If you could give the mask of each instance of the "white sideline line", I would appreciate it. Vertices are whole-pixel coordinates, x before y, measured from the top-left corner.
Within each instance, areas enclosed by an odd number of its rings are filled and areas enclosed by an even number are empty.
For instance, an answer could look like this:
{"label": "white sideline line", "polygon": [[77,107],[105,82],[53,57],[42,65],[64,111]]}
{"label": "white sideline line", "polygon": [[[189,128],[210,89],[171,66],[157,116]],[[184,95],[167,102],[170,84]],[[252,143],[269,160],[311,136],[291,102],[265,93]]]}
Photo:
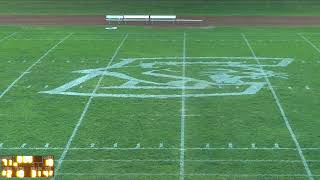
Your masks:
{"label": "white sideline line", "polygon": [[[263,75],[264,75],[265,81],[266,81],[271,92],[279,109],[283,119],[290,134],[292,139],[293,140],[298,151],[300,157],[304,166],[306,172],[310,180],[312,180],[314,179],[312,175],[312,173],[306,160],[302,151],[301,147],[299,143],[288,119],[284,110],[276,93],[272,85],[264,71],[259,59],[257,57],[256,59],[257,63],[260,67],[260,70]],[[253,49],[248,40],[244,34],[242,34],[242,36],[251,52],[254,57],[256,57],[256,55]]]}
{"label": "white sideline line", "polygon": [[[181,160],[177,159],[67,159],[69,160],[64,160],[64,162],[94,162],[92,163],[99,162],[178,162]],[[268,159],[262,160],[240,160],[242,159],[234,160],[219,160],[191,159],[188,160],[188,159],[184,161],[187,162],[203,162],[222,163],[236,162],[243,163],[301,163],[301,160],[266,160]],[[309,162],[320,162],[320,160],[309,160]]]}
{"label": "white sideline line", "polygon": [[56,176],[179,176],[179,174],[162,173],[61,173]]}
{"label": "white sideline line", "polygon": [[35,62],[30,66],[16,79],[1,93],[0,98],[0,99],[15,85],[22,77],[30,72],[33,67],[37,64],[43,59],[53,50],[59,45],[62,43],[72,35],[74,33],[71,33],[65,37],[60,41],[52,47],[44,54]]}
{"label": "white sideline line", "polygon": [[[268,177],[308,177],[308,175],[304,174],[219,174],[203,173],[199,173],[197,174],[185,174],[188,176],[218,176],[235,177],[259,177],[261,176],[266,177],[270,176]],[[320,175],[313,175],[316,176],[320,176]]]}
{"label": "white sideline line", "polygon": [[[90,96],[78,121],[64,149],[64,150],[59,159],[55,173],[56,174],[58,174],[58,172],[60,169],[63,161],[69,149],[76,134],[85,116],[92,101],[93,97],[94,96]],[[114,53],[114,54],[107,65],[105,69],[108,69],[117,55],[120,49],[124,43],[128,36],[128,34],[126,34],[126,35],[121,42]],[[102,81],[104,76],[101,76],[99,79],[98,84],[97,82],[96,86],[92,92],[94,95],[96,92],[99,88],[100,84]]]}
{"label": "white sideline line", "polygon": [[308,43],[317,51],[320,53],[320,49],[313,43],[307,38],[300,33],[297,34]]}
{"label": "white sideline line", "polygon": [[[180,169],[180,180],[184,180],[184,166],[185,148],[185,108],[185,82],[183,82],[181,92],[181,117],[180,121],[181,126],[180,131]],[[185,64],[186,58],[186,33],[184,33],[183,40],[183,45],[182,68],[182,77],[185,78],[185,74],[186,68]]]}
{"label": "white sideline line", "polygon": [[255,60],[257,58],[261,60],[276,60],[289,59],[293,59],[289,57],[272,57],[274,58],[268,57],[255,57],[249,56],[251,57],[239,56],[223,56],[201,57],[187,57],[189,56],[183,57],[179,57],[175,56],[177,57],[147,57],[129,58],[123,58],[123,60],[149,60],[170,59],[184,59],[182,58],[189,59],[231,59],[229,60],[236,59],[251,59]]}
{"label": "white sideline line", "polygon": [[[88,147],[76,147],[72,148],[69,148],[69,150],[107,150],[105,151],[114,150],[118,150],[122,151],[133,150],[135,151],[142,150],[181,150],[181,148],[171,147],[173,148],[161,148],[157,147],[157,148],[150,147],[142,148],[142,147],[138,149],[136,148],[118,148],[104,147],[98,148],[100,147],[92,147],[94,148]],[[282,148],[284,147],[276,148],[266,148],[260,147],[262,148],[255,147],[257,148],[187,148],[183,149],[186,151],[199,150],[207,151],[205,150],[225,150],[229,151],[236,150],[249,150],[253,151],[260,150],[269,150],[273,151],[282,150],[292,150],[296,151],[298,149],[294,148]],[[47,148],[41,147],[27,147],[23,148],[19,147],[11,147],[7,148],[5,147],[1,147],[0,150],[62,150],[66,148],[62,147],[51,147]],[[320,148],[300,148],[303,150],[320,150]]]}
{"label": "white sideline line", "polygon": [[[61,173],[56,176],[179,176],[179,174],[167,173]],[[308,177],[307,175],[303,174],[223,174],[197,173],[188,173],[190,174],[185,174],[185,176],[215,176],[234,177],[261,177],[259,176],[268,177]],[[320,175],[313,175],[313,177],[319,177]]]}
{"label": "white sideline line", "polygon": [[0,38],[0,42],[1,42],[15,35],[17,32],[13,32],[13,33],[9,35],[4,37],[1,39]]}

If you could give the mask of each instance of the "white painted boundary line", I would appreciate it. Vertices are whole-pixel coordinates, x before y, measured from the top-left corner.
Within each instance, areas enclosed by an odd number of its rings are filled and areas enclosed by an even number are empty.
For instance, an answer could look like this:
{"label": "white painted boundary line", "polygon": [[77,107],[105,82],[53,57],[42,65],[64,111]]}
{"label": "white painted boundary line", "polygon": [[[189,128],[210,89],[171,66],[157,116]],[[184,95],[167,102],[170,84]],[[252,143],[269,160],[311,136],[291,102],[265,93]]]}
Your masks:
{"label": "white painted boundary line", "polygon": [[[276,93],[272,85],[264,71],[259,59],[257,57],[256,59],[257,63],[260,67],[261,72],[264,76],[265,80],[266,81],[271,92],[273,96],[284,121],[292,139],[294,142],[298,151],[300,157],[304,166],[306,172],[310,180],[312,180],[314,179],[312,175],[312,173],[306,160],[303,153],[300,145],[293,130],[289,121],[284,110]],[[248,40],[244,34],[242,34],[242,36],[247,45],[251,52],[254,57],[256,57],[256,55],[253,49]]]}
{"label": "white painted boundary line", "polygon": [[[62,173],[57,176],[179,176],[179,174],[161,173]],[[199,174],[193,173],[195,174],[185,174],[185,176],[214,176],[233,177],[278,177],[308,177],[307,175],[303,174],[217,174],[201,173],[197,173]],[[313,175],[313,177],[319,177],[320,175]]]}
{"label": "white painted boundary line", "polygon": [[21,78],[28,73],[29,73],[30,70],[43,59],[52,51],[59,45],[62,43],[72,35],[74,33],[72,33],[70,34],[65,37],[52,47],[44,54],[35,62],[30,66],[16,79],[0,94],[0,100],[9,90],[10,92],[10,90]]}
{"label": "white painted boundary line", "polygon": [[0,38],[0,42],[2,42],[7,39],[15,35],[17,32],[13,32],[13,33],[9,35],[4,37],[1,39]]}
{"label": "white painted boundary line", "polygon": [[[227,160],[223,159],[219,160],[201,159],[185,159],[185,162],[199,162],[218,163],[228,163],[232,162],[239,163],[301,163],[301,160],[266,160],[268,159],[260,160],[256,159],[250,160],[244,160],[246,159],[240,160],[242,159],[234,160]],[[91,163],[100,162],[129,162],[127,163],[133,162],[131,163],[138,162],[178,162],[181,160],[179,159],[70,159],[66,160],[65,158],[64,162],[93,162]],[[307,162],[320,162],[320,160],[310,160]]]}
{"label": "white painted boundary line", "polygon": [[313,43],[307,38],[300,33],[298,33],[298,35],[313,47],[316,51],[320,53],[320,49]]}
{"label": "white painted boundary line", "polygon": [[[90,148],[92,147],[75,147],[73,148],[69,148],[69,150],[98,150],[111,151],[115,150],[122,151],[127,151],[134,150],[132,151],[147,150],[181,150],[181,148],[175,148],[177,147],[169,148],[154,148],[150,147],[142,148],[120,148],[102,147],[100,148],[96,147]],[[298,149],[294,148],[283,148],[279,147],[281,148],[186,148],[183,150],[188,151],[198,150],[205,151],[223,150],[230,151],[236,150],[255,151],[260,150],[262,151],[266,150],[266,151],[291,150],[295,151]],[[42,147],[9,147],[11,148],[2,147],[0,150],[62,150],[66,148],[62,147],[49,147],[48,148]],[[320,150],[320,148],[300,148],[305,151],[308,150]]]}
{"label": "white painted boundary line", "polygon": [[[62,153],[58,162],[57,167],[55,171],[55,174],[59,174],[58,173],[61,167],[63,161],[68,151],[69,150],[73,140],[84,118],[88,110],[93,98],[93,96],[90,96],[78,121],[64,149],[63,153]],[[120,49],[124,43],[128,36],[128,34],[126,34],[126,35],[121,42],[114,53],[114,54],[110,60],[106,67],[107,70],[117,55]],[[101,76],[92,93],[95,94],[99,87],[101,82],[102,82],[104,76]]]}
{"label": "white painted boundary line", "polygon": [[62,173],[54,176],[179,176],[179,174],[162,173],[131,173],[100,173]]}
{"label": "white painted boundary line", "polygon": [[249,56],[251,57],[236,56],[232,57],[228,56],[215,56],[209,57],[211,56],[203,57],[189,57],[185,56],[187,57],[148,57],[130,58],[125,58],[122,60],[160,60],[158,59],[163,60],[169,59],[167,60],[176,59],[184,59],[182,58],[189,59],[231,59],[229,60],[236,59],[244,59],[244,60],[249,59],[256,60],[254,59],[259,58],[261,60],[276,60],[289,59],[293,59],[289,57],[272,57],[274,58],[268,57],[255,57]]}
{"label": "white painted boundary line", "polygon": [[[180,127],[181,125],[180,134],[180,174],[180,180],[184,180],[184,166],[185,148],[185,141],[184,143],[185,137],[185,85],[184,81],[182,85],[181,96],[181,112]],[[186,68],[185,64],[186,58],[186,33],[184,33],[183,38],[183,46],[182,71],[182,77],[185,78],[185,74]]]}

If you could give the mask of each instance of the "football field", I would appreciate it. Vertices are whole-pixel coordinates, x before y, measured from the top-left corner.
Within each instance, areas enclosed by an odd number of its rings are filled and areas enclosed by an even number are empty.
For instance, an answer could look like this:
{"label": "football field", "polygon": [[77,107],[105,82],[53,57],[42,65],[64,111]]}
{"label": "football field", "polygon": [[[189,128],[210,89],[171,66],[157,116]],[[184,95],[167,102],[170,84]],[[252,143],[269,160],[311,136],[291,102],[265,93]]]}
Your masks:
{"label": "football field", "polygon": [[208,29],[145,29],[141,27],[122,27],[117,31],[105,31],[103,26],[83,27],[18,27],[11,26],[0,29],[0,155],[55,155],[55,179],[258,179],[320,179],[320,83],[319,79],[320,57],[320,28],[294,28],[224,27]]}

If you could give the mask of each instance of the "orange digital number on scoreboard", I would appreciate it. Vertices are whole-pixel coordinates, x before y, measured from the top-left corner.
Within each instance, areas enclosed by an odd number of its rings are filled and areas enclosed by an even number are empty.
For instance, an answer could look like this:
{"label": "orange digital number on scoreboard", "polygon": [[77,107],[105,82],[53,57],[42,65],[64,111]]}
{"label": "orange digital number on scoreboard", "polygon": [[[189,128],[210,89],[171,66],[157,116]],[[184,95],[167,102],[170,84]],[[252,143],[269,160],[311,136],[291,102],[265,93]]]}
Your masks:
{"label": "orange digital number on scoreboard", "polygon": [[54,157],[52,156],[5,156],[1,157],[1,175],[0,177],[5,178],[37,178],[41,177],[46,178],[55,176],[54,175]]}

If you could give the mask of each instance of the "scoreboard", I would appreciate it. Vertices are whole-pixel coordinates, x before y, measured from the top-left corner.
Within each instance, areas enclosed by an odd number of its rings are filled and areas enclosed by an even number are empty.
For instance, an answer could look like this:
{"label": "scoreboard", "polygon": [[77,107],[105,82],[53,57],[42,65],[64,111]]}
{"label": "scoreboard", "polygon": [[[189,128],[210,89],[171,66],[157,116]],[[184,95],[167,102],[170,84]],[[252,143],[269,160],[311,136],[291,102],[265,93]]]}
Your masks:
{"label": "scoreboard", "polygon": [[18,156],[4,156],[0,157],[1,159],[1,175],[0,177],[5,178],[39,178],[41,177],[46,178],[53,177],[54,175],[54,157],[52,156],[22,156],[16,155]]}

